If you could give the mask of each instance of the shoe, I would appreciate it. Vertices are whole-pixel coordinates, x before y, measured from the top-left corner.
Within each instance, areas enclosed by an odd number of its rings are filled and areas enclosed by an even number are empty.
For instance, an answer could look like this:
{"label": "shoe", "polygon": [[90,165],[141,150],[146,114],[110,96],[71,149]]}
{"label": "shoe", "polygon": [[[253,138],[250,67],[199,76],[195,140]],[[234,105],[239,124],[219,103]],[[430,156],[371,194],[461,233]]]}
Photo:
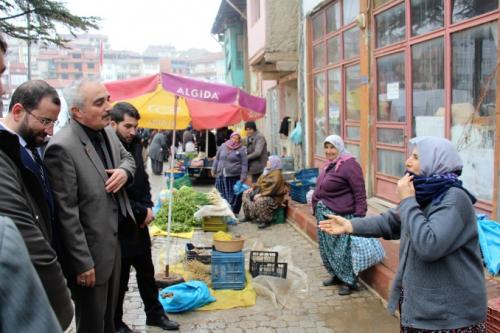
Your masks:
{"label": "shoe", "polygon": [[139,331],[135,331],[133,330],[129,327],[123,322],[120,323],[122,324],[117,325],[115,329],[116,333],[140,333]]}
{"label": "shoe", "polygon": [[324,287],[329,286],[342,284],[342,281],[336,276],[331,276],[329,279],[325,280],[322,283]]}
{"label": "shoe", "polygon": [[264,229],[269,227],[271,225],[267,223],[260,223],[258,226],[259,229]]}
{"label": "shoe", "polygon": [[354,289],[356,288],[347,284],[342,284],[338,292],[338,295],[343,296],[350,295]]}
{"label": "shoe", "polygon": [[169,330],[173,331],[174,330],[178,330],[180,325],[176,322],[171,320],[165,315],[164,316],[153,318],[147,318],[146,321],[146,325],[159,327],[165,330]]}

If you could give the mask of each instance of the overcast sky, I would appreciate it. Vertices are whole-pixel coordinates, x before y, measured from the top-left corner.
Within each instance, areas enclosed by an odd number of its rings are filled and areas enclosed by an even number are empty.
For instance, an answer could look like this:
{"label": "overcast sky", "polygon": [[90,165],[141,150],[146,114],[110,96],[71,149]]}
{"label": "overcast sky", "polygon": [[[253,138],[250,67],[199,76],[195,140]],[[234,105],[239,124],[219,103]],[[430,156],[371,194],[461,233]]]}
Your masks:
{"label": "overcast sky", "polygon": [[179,50],[185,50],[189,48],[205,48],[211,51],[222,51],[221,47],[210,34],[211,28],[215,19],[221,0],[91,0],[62,0],[73,14],[81,16],[98,16],[102,18],[99,33],[109,36],[109,43],[113,49],[128,50],[142,52],[148,45],[171,44]]}

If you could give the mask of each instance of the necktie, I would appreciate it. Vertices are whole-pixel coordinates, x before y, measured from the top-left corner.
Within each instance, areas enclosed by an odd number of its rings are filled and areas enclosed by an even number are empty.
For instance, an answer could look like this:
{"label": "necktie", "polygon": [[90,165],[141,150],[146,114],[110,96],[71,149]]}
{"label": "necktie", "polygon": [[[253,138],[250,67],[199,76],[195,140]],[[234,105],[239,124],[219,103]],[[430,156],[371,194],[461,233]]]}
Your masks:
{"label": "necktie", "polygon": [[36,163],[39,170],[39,173],[43,181],[44,185],[45,186],[46,186],[45,181],[45,176],[43,167],[43,163],[41,158],[36,147],[30,147],[29,150],[31,151],[33,158]]}

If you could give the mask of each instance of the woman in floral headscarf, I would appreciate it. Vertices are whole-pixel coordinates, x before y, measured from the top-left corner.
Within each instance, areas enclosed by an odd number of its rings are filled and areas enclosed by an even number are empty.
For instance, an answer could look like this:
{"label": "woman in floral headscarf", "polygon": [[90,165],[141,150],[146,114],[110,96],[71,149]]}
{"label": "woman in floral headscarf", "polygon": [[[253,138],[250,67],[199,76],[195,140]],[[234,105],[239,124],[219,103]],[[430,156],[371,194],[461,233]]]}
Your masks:
{"label": "woman in floral headscarf", "polygon": [[[323,167],[318,178],[312,201],[315,214],[318,222],[325,219],[328,214],[340,215],[348,218],[365,216],[367,209],[365,186],[361,167],[353,155],[346,150],[342,138],[337,135],[330,135],[324,141],[325,156],[328,160]],[[349,235],[333,236],[318,229],[318,242],[323,263],[330,276],[327,280],[323,281],[323,286],[341,285],[338,295],[349,295],[357,286],[357,275],[354,271],[351,250],[351,240]]]}
{"label": "woman in floral headscarf", "polygon": [[380,237],[400,240],[400,254],[398,270],[395,277],[389,302],[389,310],[393,312],[399,307],[402,333],[486,333],[485,325],[487,306],[484,272],[478,241],[477,223],[473,205],[476,200],[463,186],[459,179],[462,169],[462,162],[457,150],[450,141],[437,137],[418,137],[409,141],[411,154],[406,163],[407,173],[398,181],[397,190],[400,200],[398,207],[377,216],[348,220],[338,216],[328,216],[328,220],[320,221],[320,229],[334,235],[350,234],[367,237]]}
{"label": "woman in floral headscarf", "polygon": [[255,185],[243,194],[243,209],[245,216],[245,220],[258,221],[260,229],[267,228],[271,224],[274,213],[282,204],[288,188],[281,174],[281,160],[279,156],[274,155],[269,157],[267,164],[262,174]]}

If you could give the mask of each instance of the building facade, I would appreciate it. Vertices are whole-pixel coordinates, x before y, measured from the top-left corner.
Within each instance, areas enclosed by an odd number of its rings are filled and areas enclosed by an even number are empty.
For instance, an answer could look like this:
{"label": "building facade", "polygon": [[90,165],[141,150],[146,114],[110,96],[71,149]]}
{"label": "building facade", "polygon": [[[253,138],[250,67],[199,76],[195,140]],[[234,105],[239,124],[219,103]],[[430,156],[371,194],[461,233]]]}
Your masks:
{"label": "building facade", "polygon": [[307,75],[305,80],[307,161],[309,165],[321,166],[325,161],[322,142],[328,134],[339,134],[344,138],[347,147],[361,161],[367,182],[369,195],[391,203],[397,203],[395,188],[397,180],[404,174],[408,140],[416,136],[432,135],[448,138],[457,146],[464,163],[462,178],[464,184],[479,200],[476,206],[479,210],[495,215],[498,204],[498,134],[496,80],[498,76],[497,55],[498,24],[499,16],[498,1],[432,0],[359,0],[307,1],[303,0],[302,4],[306,61],[303,68]]}

